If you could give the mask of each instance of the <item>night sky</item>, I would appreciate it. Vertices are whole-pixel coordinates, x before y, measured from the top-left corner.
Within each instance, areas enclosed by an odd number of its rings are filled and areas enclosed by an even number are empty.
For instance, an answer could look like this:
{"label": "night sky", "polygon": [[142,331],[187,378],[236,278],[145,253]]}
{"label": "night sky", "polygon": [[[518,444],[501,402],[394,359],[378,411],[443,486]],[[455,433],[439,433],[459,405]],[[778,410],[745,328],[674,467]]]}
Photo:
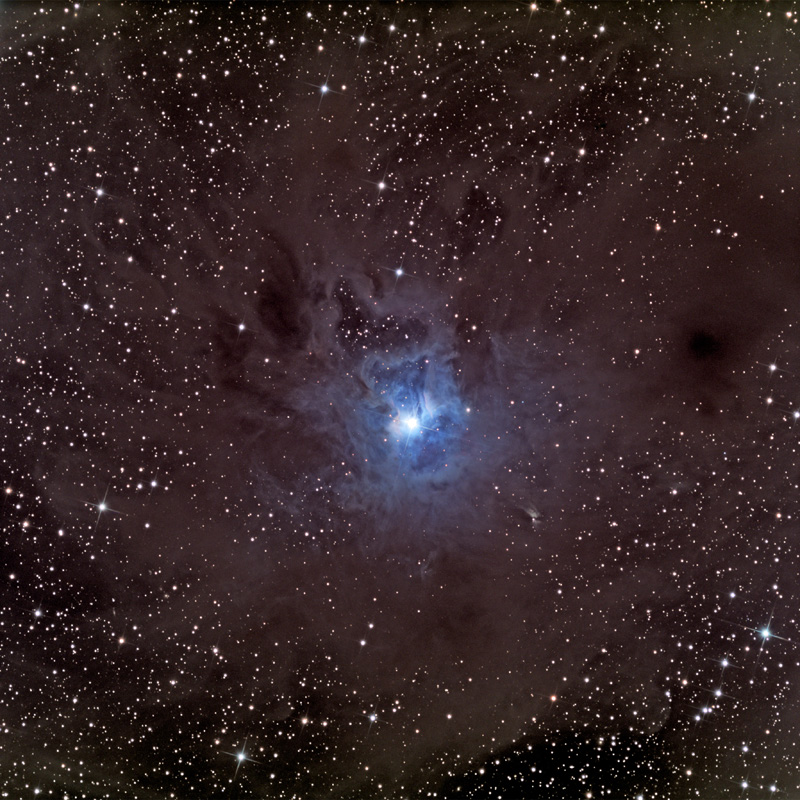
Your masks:
{"label": "night sky", "polygon": [[798,8],[792,3],[564,3],[4,4],[0,7],[0,491],[0,797],[106,800],[504,800],[800,798],[800,204]]}

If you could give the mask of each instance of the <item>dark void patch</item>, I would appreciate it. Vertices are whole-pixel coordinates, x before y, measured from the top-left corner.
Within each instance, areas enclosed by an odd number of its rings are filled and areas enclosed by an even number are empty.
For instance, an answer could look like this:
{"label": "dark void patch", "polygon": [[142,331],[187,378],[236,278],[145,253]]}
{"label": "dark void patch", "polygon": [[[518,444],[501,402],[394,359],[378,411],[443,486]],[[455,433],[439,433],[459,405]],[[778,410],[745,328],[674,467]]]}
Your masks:
{"label": "dark void patch", "polygon": [[724,354],[724,347],[722,341],[710,332],[702,330],[698,330],[691,333],[688,340],[688,351],[691,357],[698,361],[716,361],[721,359]]}

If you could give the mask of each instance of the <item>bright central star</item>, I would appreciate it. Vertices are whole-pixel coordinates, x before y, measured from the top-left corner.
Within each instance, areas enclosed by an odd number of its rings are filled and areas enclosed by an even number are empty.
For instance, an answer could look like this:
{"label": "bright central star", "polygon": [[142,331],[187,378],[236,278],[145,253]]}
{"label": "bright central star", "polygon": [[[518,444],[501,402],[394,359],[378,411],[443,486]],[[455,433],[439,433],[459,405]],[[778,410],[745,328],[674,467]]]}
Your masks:
{"label": "bright central star", "polygon": [[407,429],[411,432],[415,431],[419,426],[419,420],[415,417],[409,417],[405,419],[404,423]]}

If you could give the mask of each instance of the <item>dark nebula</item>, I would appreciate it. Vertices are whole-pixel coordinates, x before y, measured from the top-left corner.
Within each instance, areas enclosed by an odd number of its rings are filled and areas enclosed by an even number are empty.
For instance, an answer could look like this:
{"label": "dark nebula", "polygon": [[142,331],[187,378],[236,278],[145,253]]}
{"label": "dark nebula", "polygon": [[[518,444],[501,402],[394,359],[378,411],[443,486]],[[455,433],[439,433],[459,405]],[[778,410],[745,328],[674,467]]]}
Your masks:
{"label": "dark nebula", "polygon": [[0,8],[0,85],[5,123],[2,138],[0,452],[2,467],[0,797],[107,800],[529,798],[624,800],[800,797],[798,510],[800,399],[797,149],[798,13],[790,3],[578,3],[3,4]]}

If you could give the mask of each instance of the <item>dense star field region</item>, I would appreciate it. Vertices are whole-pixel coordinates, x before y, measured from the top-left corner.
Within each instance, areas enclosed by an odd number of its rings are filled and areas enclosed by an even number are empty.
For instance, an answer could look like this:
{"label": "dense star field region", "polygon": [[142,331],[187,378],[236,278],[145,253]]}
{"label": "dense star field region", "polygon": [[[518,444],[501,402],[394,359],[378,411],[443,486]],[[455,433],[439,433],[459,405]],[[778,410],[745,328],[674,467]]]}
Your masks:
{"label": "dense star field region", "polygon": [[561,3],[11,4],[0,5],[0,227],[0,522],[0,797],[105,800],[418,800],[800,798],[800,296],[798,195],[799,13],[794,3]]}

